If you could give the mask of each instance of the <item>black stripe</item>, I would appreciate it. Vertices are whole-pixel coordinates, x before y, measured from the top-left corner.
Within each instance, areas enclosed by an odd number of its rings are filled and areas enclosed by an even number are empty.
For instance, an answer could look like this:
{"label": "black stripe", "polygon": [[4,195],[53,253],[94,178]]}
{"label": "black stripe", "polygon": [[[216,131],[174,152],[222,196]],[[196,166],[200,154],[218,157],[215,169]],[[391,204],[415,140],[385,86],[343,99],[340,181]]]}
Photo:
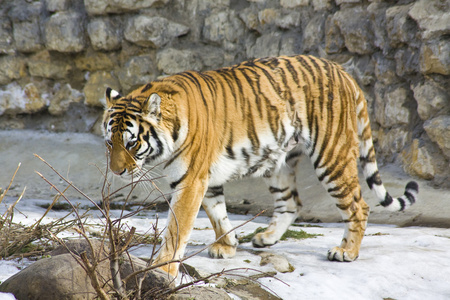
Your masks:
{"label": "black stripe", "polygon": [[213,198],[215,197],[224,195],[224,193],[223,186],[215,186],[213,187],[208,187],[205,197],[209,198]]}
{"label": "black stripe", "polygon": [[152,86],[152,85],[153,84],[149,83],[147,84],[142,88],[141,93],[144,93],[149,90]]}
{"label": "black stripe", "polygon": [[385,199],[381,202],[380,201],[380,205],[382,205],[384,207],[391,205],[393,202],[393,198],[388,194],[390,193],[386,193]]}
{"label": "black stripe", "polygon": [[372,189],[374,184],[379,185],[383,184],[382,183],[381,178],[379,174],[378,170],[374,172],[370,177],[366,178],[366,181],[370,189]]}
{"label": "black stripe", "polygon": [[186,177],[187,175],[187,171],[180,179],[171,183],[170,182],[170,187],[171,189],[175,189],[177,185],[178,186]]}
{"label": "black stripe", "polygon": [[269,188],[269,192],[273,194],[274,193],[282,193],[286,191],[287,189],[288,191],[288,187],[281,189],[276,187],[270,186]]}

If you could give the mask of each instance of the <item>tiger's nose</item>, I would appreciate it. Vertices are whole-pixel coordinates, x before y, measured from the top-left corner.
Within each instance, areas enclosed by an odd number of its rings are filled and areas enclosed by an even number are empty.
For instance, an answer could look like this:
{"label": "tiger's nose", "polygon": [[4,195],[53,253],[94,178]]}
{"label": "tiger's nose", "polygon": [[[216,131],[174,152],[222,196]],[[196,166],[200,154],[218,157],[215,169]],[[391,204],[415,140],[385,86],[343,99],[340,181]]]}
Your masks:
{"label": "tiger's nose", "polygon": [[126,171],[125,167],[123,170],[115,171],[117,170],[112,170],[112,172],[116,175],[120,176],[124,174]]}

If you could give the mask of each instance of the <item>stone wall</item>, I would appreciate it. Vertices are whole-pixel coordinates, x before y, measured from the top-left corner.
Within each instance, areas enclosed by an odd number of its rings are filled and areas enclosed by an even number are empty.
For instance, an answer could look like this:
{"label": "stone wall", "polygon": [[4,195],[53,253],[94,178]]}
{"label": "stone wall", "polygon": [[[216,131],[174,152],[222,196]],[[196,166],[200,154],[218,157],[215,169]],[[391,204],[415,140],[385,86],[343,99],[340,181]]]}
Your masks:
{"label": "stone wall", "polygon": [[450,186],[450,2],[443,0],[360,1],[356,0],[101,0],[0,0],[0,128],[31,128],[58,131],[99,132],[99,120],[105,88],[109,86],[125,93],[156,78],[188,69],[205,70],[233,64],[250,58],[301,53],[325,57],[341,63],[358,81],[365,92],[369,106],[379,162],[402,164],[406,172],[419,177],[429,179],[438,185]]}

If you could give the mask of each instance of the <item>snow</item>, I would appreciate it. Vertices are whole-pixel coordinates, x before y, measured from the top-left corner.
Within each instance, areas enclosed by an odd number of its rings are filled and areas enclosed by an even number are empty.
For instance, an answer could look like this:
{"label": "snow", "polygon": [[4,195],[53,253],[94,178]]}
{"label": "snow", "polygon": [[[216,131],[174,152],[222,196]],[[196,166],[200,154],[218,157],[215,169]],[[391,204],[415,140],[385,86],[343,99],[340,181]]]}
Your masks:
{"label": "snow", "polygon": [[[312,239],[282,241],[268,249],[254,249],[250,243],[240,244],[235,258],[214,260],[209,258],[206,250],[185,261],[202,273],[211,273],[229,269],[243,268],[232,273],[246,276],[256,274],[252,269],[268,272],[275,271],[271,265],[259,266],[261,258],[253,250],[270,252],[285,256],[296,269],[291,273],[277,273],[276,279],[268,277],[257,280],[264,286],[283,299],[380,299],[384,298],[405,299],[450,299],[450,229],[417,227],[400,228],[390,225],[381,225],[369,224],[361,249],[359,259],[351,263],[330,262],[326,258],[327,251],[340,242],[344,231],[343,224],[313,224],[321,227],[303,227],[291,226],[290,230],[299,230],[322,235]],[[185,255],[193,253],[213,241],[214,233],[205,212],[200,211]],[[43,202],[48,203],[50,201],[25,199],[21,201],[17,207],[20,212],[15,213],[14,219],[15,223],[31,224],[41,216],[45,210],[36,205]],[[168,214],[145,211],[127,220],[128,225],[137,227],[137,232],[146,233],[158,215],[158,227],[163,228]],[[2,282],[33,262],[25,260],[0,260],[0,281]],[[268,226],[268,217],[259,217],[236,230],[239,236],[253,232],[256,228]],[[152,250],[148,245],[133,250],[132,254],[142,257],[148,257]],[[229,214],[233,226],[237,226],[252,217],[248,216]],[[68,212],[51,212],[45,222],[64,215]],[[0,294],[0,299],[15,299],[10,295]],[[7,202],[1,204],[0,211],[1,215],[6,209]],[[94,215],[92,222],[100,222],[99,217]],[[74,233],[64,233],[66,237],[74,236]],[[113,211],[117,215],[121,212]]]}

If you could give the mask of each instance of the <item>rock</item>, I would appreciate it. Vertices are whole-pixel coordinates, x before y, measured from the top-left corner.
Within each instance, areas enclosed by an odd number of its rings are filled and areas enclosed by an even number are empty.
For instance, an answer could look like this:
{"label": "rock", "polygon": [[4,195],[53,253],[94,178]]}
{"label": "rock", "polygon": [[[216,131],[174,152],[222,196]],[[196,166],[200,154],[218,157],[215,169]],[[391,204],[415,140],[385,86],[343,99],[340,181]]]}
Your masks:
{"label": "rock", "polygon": [[259,25],[258,14],[254,12],[254,10],[250,7],[248,7],[241,11],[239,14],[240,19],[243,21],[248,29],[257,31]]}
{"label": "rock", "polygon": [[309,21],[305,28],[303,32],[303,47],[304,51],[310,51],[316,49],[321,42],[324,38],[325,26],[325,16],[321,14],[317,14]]}
{"label": "rock", "polygon": [[[284,13],[280,14],[278,18],[275,19],[275,23],[279,28],[284,29],[296,28],[300,26],[301,22],[301,14],[297,11],[292,11],[294,12]],[[320,29],[321,28],[317,29],[320,30]]]}
{"label": "rock", "polygon": [[280,5],[285,8],[293,8],[301,6],[305,6],[309,5],[309,0],[280,0]]}
{"label": "rock", "polygon": [[89,15],[105,15],[109,13],[121,13],[140,10],[140,9],[166,5],[170,0],[138,0],[140,1],[132,0],[84,0],[85,7]]}
{"label": "rock", "polygon": [[92,106],[102,107],[106,104],[105,93],[107,87],[115,88],[114,89],[119,91],[120,84],[116,77],[111,74],[111,72],[103,71],[96,71],[91,74],[83,90],[85,97],[85,104]]}
{"label": "rock", "polygon": [[72,66],[70,65],[68,61],[57,55],[46,50],[44,50],[34,55],[29,59],[28,64],[28,70],[31,76],[42,77],[46,78],[59,79],[63,79],[67,77],[72,70]]}
{"label": "rock", "polygon": [[395,6],[386,9],[386,29],[388,34],[390,45],[395,48],[408,43],[412,41],[417,30],[414,21],[409,18],[408,13],[411,8],[412,4],[407,5]]}
{"label": "rock", "polygon": [[406,125],[409,123],[410,113],[409,109],[405,106],[410,96],[410,91],[404,85],[389,87],[386,89],[380,84],[375,84],[375,113],[376,119],[383,127],[388,128],[393,126],[402,124]]}
{"label": "rock", "polygon": [[183,71],[190,70],[194,70],[198,71],[202,69],[203,65],[201,58],[195,51],[189,50],[180,50],[169,48],[164,50],[157,53],[157,65],[159,70],[166,74],[170,75],[178,73]]}
{"label": "rock", "polygon": [[387,53],[389,44],[389,40],[387,34],[386,15],[386,11],[388,7],[389,7],[387,3],[383,2],[373,2],[367,6],[367,11],[368,11],[371,23],[371,26],[374,32],[374,45],[384,51],[382,53]]}
{"label": "rock", "polygon": [[410,174],[424,179],[430,180],[434,178],[436,173],[436,170],[434,165],[436,152],[432,150],[430,146],[424,145],[420,146],[420,142],[418,139],[414,139],[410,148],[402,152],[402,158],[404,166],[405,171]]}
{"label": "rock", "polygon": [[282,38],[281,34],[277,32],[272,32],[274,33],[266,34],[257,38],[254,44],[250,46],[247,46],[246,55],[248,59],[255,58],[267,57],[272,56],[277,56],[279,55],[281,39]]}
{"label": "rock", "polygon": [[66,11],[64,12],[57,12],[51,16],[45,25],[45,37],[47,49],[65,53],[78,52],[84,50],[86,46],[86,42],[84,24],[84,18],[80,13],[72,11]]}
{"label": "rock", "polygon": [[279,255],[271,253],[263,252],[257,253],[262,257],[261,259],[260,266],[264,266],[268,264],[272,264],[275,269],[279,272],[284,273],[293,272],[295,269],[284,256]]}
{"label": "rock", "polygon": [[449,93],[445,91],[444,87],[434,80],[430,78],[426,78],[425,81],[411,87],[413,91],[416,101],[418,105],[417,110],[419,117],[424,121],[438,115],[450,115],[450,97]]}
{"label": "rock", "polygon": [[430,0],[418,0],[420,1],[415,1],[410,11],[409,12],[409,16],[416,21],[418,25],[422,32],[422,38],[426,40],[449,34],[450,32],[450,4],[448,1]]}
{"label": "rock", "polygon": [[235,295],[241,299],[247,299],[270,300],[279,300],[282,299],[278,297],[269,292],[258,284],[253,281],[246,279],[239,280],[229,279],[227,284],[223,287],[226,291]]}
{"label": "rock", "polygon": [[48,11],[53,12],[64,11],[69,9],[71,4],[71,0],[45,0],[46,7]]}
{"label": "rock", "polygon": [[0,17],[0,54],[10,54],[14,53],[13,41],[12,30],[12,26],[10,22],[7,18]]}
{"label": "rock", "polygon": [[385,85],[391,85],[399,82],[399,78],[396,73],[396,63],[394,60],[386,58],[386,57],[381,55],[377,55],[376,57],[375,55],[375,73],[377,80]]}
{"label": "rock", "polygon": [[190,286],[179,291],[169,296],[166,300],[181,300],[185,299],[188,300],[192,299],[201,300],[225,300],[232,299],[225,291],[217,288],[204,286]]}
{"label": "rock", "polygon": [[[39,260],[33,264],[8,279],[0,285],[0,291],[13,293],[17,299],[92,299],[96,298],[96,294],[85,271],[77,261],[68,253],[67,249],[62,246],[51,252],[52,257]],[[143,281],[142,290],[143,294],[154,289],[165,289],[173,287],[173,279],[170,275],[158,269],[147,272]],[[146,263],[138,258],[131,256],[132,264],[125,254],[121,259],[121,264],[120,268],[121,278],[124,279],[134,270],[141,270],[146,267]],[[85,240],[74,240],[65,244],[73,252],[79,254],[86,251],[88,257],[92,262],[92,252]],[[105,281],[111,281],[111,274],[109,261],[107,259],[100,262],[97,269],[98,276]],[[94,247],[94,253],[100,253],[101,242],[97,240],[91,240]],[[126,286],[130,291],[135,288],[135,283],[131,279]],[[109,284],[104,284],[106,293],[110,289]],[[107,257],[107,252],[102,252],[101,259]]]}
{"label": "rock", "polygon": [[22,88],[20,85],[14,82],[7,86],[5,91],[0,91],[0,115],[5,114],[5,113],[14,115],[17,114],[31,114],[43,110],[47,105],[48,100],[40,95],[42,94],[34,83],[29,83]]}
{"label": "rock", "polygon": [[423,44],[420,51],[420,69],[421,73],[425,74],[429,74],[434,73],[445,75],[450,75],[450,55],[448,55],[450,52],[450,39],[449,38],[445,39],[440,39],[432,42]]}
{"label": "rock", "polygon": [[424,123],[424,128],[431,140],[437,144],[447,158],[450,158],[450,115],[444,116],[439,116],[433,119],[429,120]]}
{"label": "rock", "polygon": [[419,52],[416,48],[407,47],[406,48],[398,50],[395,55],[396,65],[396,72],[398,76],[403,77],[406,75],[411,75],[419,73]]}
{"label": "rock", "polygon": [[48,108],[49,113],[53,115],[61,115],[65,113],[68,109],[71,103],[78,103],[84,100],[84,94],[79,91],[71,87],[70,84],[64,84],[55,94],[50,100],[50,104]]}
{"label": "rock", "polygon": [[326,21],[325,26],[325,51],[329,54],[339,53],[342,52],[345,46],[345,42],[340,30],[337,24],[336,18],[333,16],[329,16]]}
{"label": "rock", "polygon": [[127,40],[138,45],[145,47],[159,48],[165,45],[175,38],[187,34],[191,30],[187,26],[170,21],[167,19],[159,16],[151,17],[143,15],[139,15],[128,19],[125,29],[124,35]]}
{"label": "rock", "polygon": [[122,28],[122,24],[119,18],[112,18],[101,17],[93,19],[89,23],[87,29],[88,34],[92,45],[95,50],[105,50],[107,51],[120,49],[123,35]]}
{"label": "rock", "polygon": [[372,31],[368,12],[360,7],[355,7],[351,9],[342,9],[336,12],[333,17],[333,20],[339,28],[344,38],[346,48],[351,52],[359,54],[371,54],[374,50],[373,44],[374,36]]}
{"label": "rock", "polygon": [[142,55],[131,58],[121,69],[118,74],[118,78],[122,87],[126,93],[130,92],[138,87],[150,82],[156,79],[157,73],[156,66],[152,59],[150,55]]}
{"label": "rock", "polygon": [[375,61],[369,56],[363,56],[358,58],[354,57],[344,64],[342,65],[346,71],[350,73],[357,81],[359,85],[368,85],[372,84],[375,80]]}
{"label": "rock", "polygon": [[16,48],[18,51],[27,53],[28,52],[35,52],[41,50],[43,47],[43,41],[41,37],[39,22],[38,18],[33,18],[27,21],[18,22],[14,23],[14,27],[13,34],[15,42]]}
{"label": "rock", "polygon": [[386,129],[382,129],[378,130],[377,141],[378,139],[377,156],[379,158],[383,157],[389,162],[394,162],[395,158],[394,154],[401,152],[405,147],[411,143],[411,131],[400,127],[398,128]]}
{"label": "rock", "polygon": [[25,76],[26,72],[25,64],[23,60],[16,56],[0,56],[0,84],[7,84],[14,80],[18,79]]}
{"label": "rock", "polygon": [[316,1],[312,1],[313,6],[315,11],[324,10],[330,9],[331,7],[331,0],[314,0]]}
{"label": "rock", "polygon": [[223,45],[227,49],[233,50],[233,46],[229,44],[237,43],[238,38],[242,36],[244,32],[242,24],[242,21],[238,18],[236,13],[232,11],[225,10],[218,13],[208,16],[205,20],[203,28],[202,33],[205,39],[212,42]]}
{"label": "rock", "polygon": [[112,54],[102,52],[90,51],[88,50],[82,54],[77,56],[74,61],[76,68],[85,71],[114,70],[119,64],[115,56]]}
{"label": "rock", "polygon": [[[17,299],[93,299],[96,295],[95,291],[91,285],[90,281],[84,270],[73,258],[70,254],[63,254],[54,257],[41,259],[8,279],[0,285],[0,291],[13,293]],[[109,270],[109,264],[105,260],[99,267],[102,273],[106,274]]]}

